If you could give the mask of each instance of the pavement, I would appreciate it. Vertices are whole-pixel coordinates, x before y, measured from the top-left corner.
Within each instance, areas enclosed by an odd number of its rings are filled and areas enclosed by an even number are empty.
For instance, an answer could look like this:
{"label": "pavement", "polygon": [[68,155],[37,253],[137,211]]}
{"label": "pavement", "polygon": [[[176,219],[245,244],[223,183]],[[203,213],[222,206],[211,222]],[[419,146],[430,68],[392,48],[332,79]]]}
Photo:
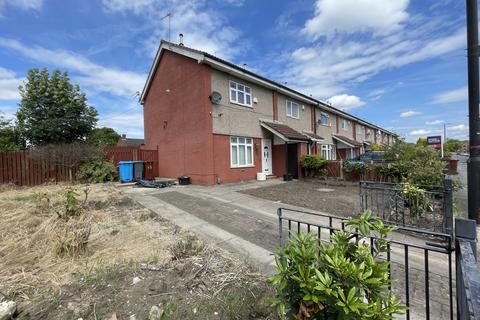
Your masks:
{"label": "pavement", "polygon": [[457,171],[458,169],[458,175],[452,177],[455,179],[457,179],[463,184],[463,188],[455,192],[454,197],[458,203],[459,207],[462,217],[468,217],[468,197],[467,192],[468,194],[467,187],[467,164],[468,156],[458,156],[459,158],[458,166]]}
{"label": "pavement", "polygon": [[[275,273],[273,253],[279,242],[278,237],[279,227],[277,211],[278,207],[313,212],[303,208],[258,198],[236,191],[284,183],[282,180],[274,179],[262,182],[251,182],[204,187],[191,185],[187,186],[176,186],[160,189],[151,189],[122,186],[121,191],[142,205],[182,227],[190,230],[209,243],[235,253],[255,265],[265,274]],[[429,252],[429,292],[431,304],[431,316],[435,319],[449,319],[448,270],[447,255]],[[425,306],[425,254],[423,249],[412,248],[409,252],[409,290],[413,319],[422,319]],[[392,246],[391,258],[392,262],[392,277],[398,281],[394,290],[399,297],[405,297],[404,245]],[[328,226],[329,220],[292,211],[284,213],[298,219]],[[397,240],[420,245],[425,244],[426,240],[395,232],[392,237]],[[321,238],[328,239],[329,233],[327,229],[320,229]],[[284,224],[283,235],[288,234]],[[307,227],[301,226],[302,231]]]}

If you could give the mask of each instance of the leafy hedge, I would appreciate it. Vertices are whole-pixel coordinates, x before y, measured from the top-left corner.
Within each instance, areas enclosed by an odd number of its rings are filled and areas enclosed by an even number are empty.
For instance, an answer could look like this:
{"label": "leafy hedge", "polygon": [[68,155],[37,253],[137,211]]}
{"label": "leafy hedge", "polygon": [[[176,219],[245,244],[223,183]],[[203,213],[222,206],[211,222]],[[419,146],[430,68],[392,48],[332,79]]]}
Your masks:
{"label": "leafy hedge", "polygon": [[302,168],[306,170],[306,172],[313,176],[317,174],[322,174],[324,170],[327,163],[327,160],[323,159],[320,155],[302,155],[300,159],[300,164]]}
{"label": "leafy hedge", "polygon": [[83,182],[94,183],[99,183],[111,181],[114,181],[117,176],[117,170],[115,166],[110,162],[103,159],[97,159],[85,163],[81,165],[77,172],[77,179]]}

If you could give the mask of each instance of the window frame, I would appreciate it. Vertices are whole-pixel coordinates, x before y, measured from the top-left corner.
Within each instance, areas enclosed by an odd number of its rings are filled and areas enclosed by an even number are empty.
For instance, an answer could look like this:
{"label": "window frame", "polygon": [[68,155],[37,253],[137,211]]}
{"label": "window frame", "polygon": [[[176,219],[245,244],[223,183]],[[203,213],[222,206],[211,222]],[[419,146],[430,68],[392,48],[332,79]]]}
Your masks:
{"label": "window frame", "polygon": [[[229,80],[228,87],[229,95],[229,99],[230,103],[236,104],[239,105],[246,107],[253,108],[252,88],[242,83],[237,82],[233,80]],[[244,103],[239,102],[238,100],[238,96],[239,92],[244,94]],[[236,99],[234,100],[233,101],[232,94],[232,90],[235,91],[235,95]],[[243,91],[239,90],[238,85],[243,86]],[[250,102],[250,104],[246,103],[248,95]],[[232,88],[232,84],[236,85],[234,86],[236,87]],[[246,91],[247,87],[249,91],[249,92]]]}
{"label": "window frame", "polygon": [[[335,158],[334,145],[330,144],[322,144],[321,147],[321,154],[324,159],[327,160],[332,161],[330,160],[335,160]],[[324,156],[324,152],[325,150],[325,154],[328,156]]]}
{"label": "window frame", "polygon": [[357,124],[356,127],[356,133],[358,134],[362,134],[362,136],[365,132],[365,127],[359,124]]}
{"label": "window frame", "polygon": [[[286,116],[295,119],[300,119],[300,104],[296,102],[290,100],[286,100]],[[297,117],[293,116],[293,106],[296,105],[298,109],[298,113],[297,111],[298,116]],[[290,103],[292,108],[291,111],[292,111],[289,115],[289,103]]]}
{"label": "window frame", "polygon": [[[254,148],[254,138],[247,137],[241,136],[229,136],[230,146],[230,168],[247,168],[255,166],[254,155],[255,155]],[[245,149],[245,164],[239,164],[240,156],[239,158],[240,152],[240,146],[243,146]],[[236,146],[236,164],[233,163],[233,146]],[[248,158],[247,151],[250,146],[251,163],[248,163]],[[245,142],[241,143],[239,139],[244,139]],[[236,139],[236,142],[233,142],[232,139]],[[246,142],[250,139],[250,143]]]}
{"label": "window frame", "polygon": [[[341,129],[344,131],[348,131],[348,120],[344,119],[342,119],[341,122]],[[345,124],[345,127],[342,125]]]}
{"label": "window frame", "polygon": [[[330,115],[329,115],[326,113],[321,112],[320,114],[319,123],[320,125],[325,126],[331,126],[330,121]],[[322,117],[325,117],[326,119],[326,124],[322,123]]]}

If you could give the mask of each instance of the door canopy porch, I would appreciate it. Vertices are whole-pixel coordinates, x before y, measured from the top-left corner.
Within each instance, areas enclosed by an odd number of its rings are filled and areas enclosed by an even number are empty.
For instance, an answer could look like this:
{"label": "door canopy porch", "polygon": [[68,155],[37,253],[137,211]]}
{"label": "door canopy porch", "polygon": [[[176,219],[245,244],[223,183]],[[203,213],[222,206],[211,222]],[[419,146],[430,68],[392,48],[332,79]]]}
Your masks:
{"label": "door canopy porch", "polygon": [[350,139],[346,137],[337,135],[333,135],[333,139],[336,140],[337,144],[337,149],[343,149],[360,148],[364,145],[363,144],[354,140]]}
{"label": "door canopy porch", "polygon": [[262,127],[269,131],[282,140],[286,143],[307,143],[311,140],[307,136],[284,124],[269,122],[261,121],[260,124]]}

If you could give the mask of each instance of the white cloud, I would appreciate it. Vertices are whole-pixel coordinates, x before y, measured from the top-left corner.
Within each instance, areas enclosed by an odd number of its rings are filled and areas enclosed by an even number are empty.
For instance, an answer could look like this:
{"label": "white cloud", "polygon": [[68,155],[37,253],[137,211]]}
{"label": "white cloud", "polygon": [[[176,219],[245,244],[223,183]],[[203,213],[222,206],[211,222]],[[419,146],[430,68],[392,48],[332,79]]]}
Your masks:
{"label": "white cloud", "polygon": [[409,110],[411,111],[402,112],[400,115],[400,117],[405,118],[412,117],[418,115],[422,114],[421,113],[417,111]]}
{"label": "white cloud", "polygon": [[16,100],[20,98],[18,87],[22,82],[24,78],[18,78],[13,71],[0,67],[0,100]]}
{"label": "white cloud", "polygon": [[42,6],[43,2],[43,0],[0,0],[0,14],[6,6],[10,6],[18,8],[24,10],[40,10]]}
{"label": "white cloud", "polygon": [[143,123],[143,110],[139,105],[135,105],[120,113],[116,113],[100,114],[100,118],[97,126],[100,127],[106,126],[115,129],[118,133],[123,134],[127,134],[127,137],[136,138],[141,138],[144,136]]}
{"label": "white cloud", "polygon": [[10,49],[32,60],[57,67],[66,69],[71,73],[73,70],[77,75],[73,77],[82,85],[88,86],[97,91],[107,92],[117,96],[132,97],[136,91],[141,91],[145,82],[146,75],[130,71],[123,70],[116,68],[108,68],[94,63],[84,57],[74,53],[62,50],[53,50],[40,47],[28,47],[17,41],[0,37],[0,46]]}
{"label": "white cloud", "polygon": [[443,124],[444,121],[440,120],[435,120],[431,121],[426,121],[425,124],[428,125],[434,125]]}
{"label": "white cloud", "polygon": [[453,90],[443,92],[436,95],[433,99],[432,103],[435,104],[444,104],[448,103],[466,101],[468,97],[468,89],[466,86],[464,87]]}
{"label": "white cloud", "polygon": [[409,16],[406,10],[410,0],[344,0],[340,1],[336,0],[317,0],[315,6],[315,16],[311,19],[307,21],[302,32],[315,40],[322,36],[327,36],[338,33],[373,32],[379,34],[384,34],[401,29],[403,23]]}
{"label": "white cloud", "polygon": [[383,95],[388,91],[384,89],[378,89],[369,93],[367,96],[370,100],[374,101],[378,100],[383,97]]}
{"label": "white cloud", "polygon": [[447,131],[464,131],[468,130],[468,128],[465,124],[462,124],[458,125],[447,127]]}
{"label": "white cloud", "polygon": [[418,136],[426,135],[432,132],[431,130],[421,129],[417,129],[419,130],[414,130],[410,132],[409,131],[409,135]]}
{"label": "white cloud", "polygon": [[351,109],[363,106],[365,103],[359,97],[351,95],[343,94],[339,95],[333,96],[328,99],[327,98],[327,102],[338,108],[343,109]]}
{"label": "white cloud", "polygon": [[213,10],[206,8],[206,2],[201,0],[188,0],[184,1],[174,0],[142,0],[138,1],[124,0],[103,0],[103,4],[106,11],[113,14],[115,13],[132,14],[140,16],[145,23],[150,29],[151,36],[143,41],[144,51],[153,55],[157,49],[160,39],[168,39],[168,18],[163,19],[167,13],[171,13],[171,42],[178,42],[178,33],[184,33],[184,45],[208,52],[226,59],[230,59],[235,56],[238,52],[244,48],[247,42],[243,40],[242,45],[238,45],[238,40],[240,36],[240,32],[236,29],[229,26],[226,20],[225,16]]}
{"label": "white cloud", "polygon": [[[403,19],[392,20],[389,25],[394,29],[400,26],[403,30],[396,32],[383,32],[379,26],[376,30],[375,25],[357,27],[358,23],[349,28],[345,27],[343,13],[346,9],[345,17],[350,17],[351,10],[355,12],[355,16],[362,16],[365,10],[372,6],[398,8],[397,12],[406,12],[408,1],[359,0],[317,0],[315,17],[307,22],[303,32],[304,37],[299,39],[303,44],[288,48],[278,54],[278,64],[282,66],[272,71],[275,78],[281,81],[288,81],[290,85],[301,91],[321,99],[341,93],[381,72],[402,67],[412,63],[434,59],[462,49],[466,46],[465,29],[462,25],[455,23],[445,24],[445,17],[432,15],[427,18],[421,15],[407,16]],[[325,16],[327,12],[333,12],[342,18],[338,20],[327,20],[332,23],[325,29],[319,28],[307,35],[308,25],[313,23],[314,19]],[[370,96],[371,100],[379,100],[386,91],[381,89]],[[319,11],[318,8],[328,4],[329,11]],[[354,36],[350,33],[361,30],[362,34]],[[345,3],[352,4],[348,8],[344,7]],[[437,29],[439,24],[444,26],[441,30]],[[345,30],[342,32],[332,32],[332,30]],[[343,9],[337,12],[335,6]],[[372,12],[381,12],[380,8],[376,10]],[[391,19],[385,15],[385,19]],[[329,36],[319,36],[325,34]]]}

